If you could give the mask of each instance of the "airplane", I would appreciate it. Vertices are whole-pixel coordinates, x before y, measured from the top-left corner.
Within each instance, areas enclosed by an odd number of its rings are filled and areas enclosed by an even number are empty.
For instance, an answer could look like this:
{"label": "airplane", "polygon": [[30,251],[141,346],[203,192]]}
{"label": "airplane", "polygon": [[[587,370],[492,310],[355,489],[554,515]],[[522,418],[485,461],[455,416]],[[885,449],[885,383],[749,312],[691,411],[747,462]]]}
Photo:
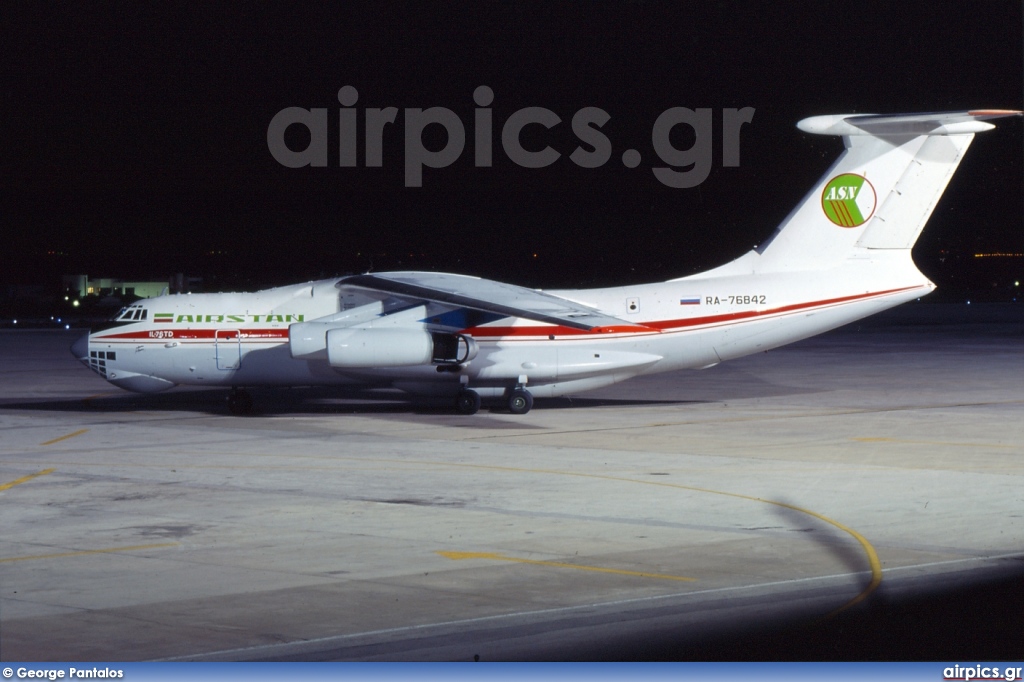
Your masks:
{"label": "airplane", "polygon": [[976,133],[994,128],[987,120],[1024,114],[1008,110],[974,110],[936,113],[823,115],[802,119],[796,126],[806,133],[842,136],[846,149],[766,241],[732,262],[702,273],[662,282],[599,289],[542,291],[470,276],[431,272],[365,273],[247,293],[173,294],[138,301],[73,343],[72,354],[115,386],[146,394],[181,385],[229,387],[228,408],[234,414],[251,413],[254,404],[247,388],[340,385],[399,389],[413,395],[446,396],[458,413],[476,414],[483,400],[498,402],[515,415],[529,412],[535,399],[580,393],[651,373],[703,368],[801,340],[923,296],[936,288],[914,265],[910,251]]}

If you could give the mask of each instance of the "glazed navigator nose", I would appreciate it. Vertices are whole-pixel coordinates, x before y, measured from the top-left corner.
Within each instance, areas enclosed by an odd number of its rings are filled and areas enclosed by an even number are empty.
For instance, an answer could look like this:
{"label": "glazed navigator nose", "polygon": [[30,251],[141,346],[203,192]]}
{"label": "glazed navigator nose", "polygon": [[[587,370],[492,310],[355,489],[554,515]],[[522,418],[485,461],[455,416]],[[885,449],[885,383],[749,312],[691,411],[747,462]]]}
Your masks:
{"label": "glazed navigator nose", "polygon": [[88,358],[89,346],[89,340],[90,334],[86,333],[72,344],[70,351],[75,358],[81,360]]}

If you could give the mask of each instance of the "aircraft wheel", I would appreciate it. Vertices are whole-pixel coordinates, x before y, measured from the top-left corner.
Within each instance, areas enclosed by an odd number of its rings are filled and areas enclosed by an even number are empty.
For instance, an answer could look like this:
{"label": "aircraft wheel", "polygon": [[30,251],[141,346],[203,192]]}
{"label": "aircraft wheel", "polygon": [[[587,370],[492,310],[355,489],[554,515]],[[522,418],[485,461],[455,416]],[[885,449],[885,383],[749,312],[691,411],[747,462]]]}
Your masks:
{"label": "aircraft wheel", "polygon": [[229,411],[234,415],[245,415],[253,413],[253,403],[251,395],[247,391],[235,389],[230,392],[227,398],[227,403]]}
{"label": "aircraft wheel", "polygon": [[528,413],[533,408],[533,397],[531,393],[525,389],[517,388],[512,391],[509,395],[507,404],[508,408],[511,413],[519,415]]}
{"label": "aircraft wheel", "polygon": [[481,400],[480,396],[477,392],[470,389],[464,389],[459,392],[456,401],[456,406],[459,412],[466,415],[471,415],[477,413],[481,405]]}

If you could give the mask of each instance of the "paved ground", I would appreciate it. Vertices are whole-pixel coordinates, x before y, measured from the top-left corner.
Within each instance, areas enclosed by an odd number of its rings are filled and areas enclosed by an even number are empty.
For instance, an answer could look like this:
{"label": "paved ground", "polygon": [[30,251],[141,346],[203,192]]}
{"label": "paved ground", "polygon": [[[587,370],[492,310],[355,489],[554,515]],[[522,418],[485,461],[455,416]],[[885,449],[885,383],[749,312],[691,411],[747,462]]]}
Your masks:
{"label": "paved ground", "polygon": [[116,390],[73,360],[66,349],[81,332],[0,332],[0,519],[0,656],[3,660],[276,659],[491,660],[769,658],[1024,658],[1024,306],[932,306],[920,304],[800,344],[707,370],[649,377],[569,400],[540,401],[526,417],[485,411],[468,418],[426,405],[297,391],[257,394],[258,417],[232,418],[223,407],[223,392],[182,390],[143,398]]}

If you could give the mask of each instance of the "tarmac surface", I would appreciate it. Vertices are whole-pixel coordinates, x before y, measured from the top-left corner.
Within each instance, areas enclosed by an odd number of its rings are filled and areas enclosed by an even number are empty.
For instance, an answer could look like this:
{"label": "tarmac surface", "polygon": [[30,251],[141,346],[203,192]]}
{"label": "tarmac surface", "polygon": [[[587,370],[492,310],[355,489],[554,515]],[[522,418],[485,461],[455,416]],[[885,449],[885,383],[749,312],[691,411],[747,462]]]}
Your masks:
{"label": "tarmac surface", "polygon": [[656,375],[567,399],[542,400],[524,417],[486,409],[467,417],[433,405],[315,390],[257,391],[255,417],[232,417],[224,404],[225,391],[180,389],[155,396],[135,396],[112,387],[72,358],[67,348],[83,331],[0,331],[0,659],[7,661],[253,660],[578,660],[1023,659],[1024,640],[1024,305],[961,306],[913,304],[814,339],[705,370]]}

